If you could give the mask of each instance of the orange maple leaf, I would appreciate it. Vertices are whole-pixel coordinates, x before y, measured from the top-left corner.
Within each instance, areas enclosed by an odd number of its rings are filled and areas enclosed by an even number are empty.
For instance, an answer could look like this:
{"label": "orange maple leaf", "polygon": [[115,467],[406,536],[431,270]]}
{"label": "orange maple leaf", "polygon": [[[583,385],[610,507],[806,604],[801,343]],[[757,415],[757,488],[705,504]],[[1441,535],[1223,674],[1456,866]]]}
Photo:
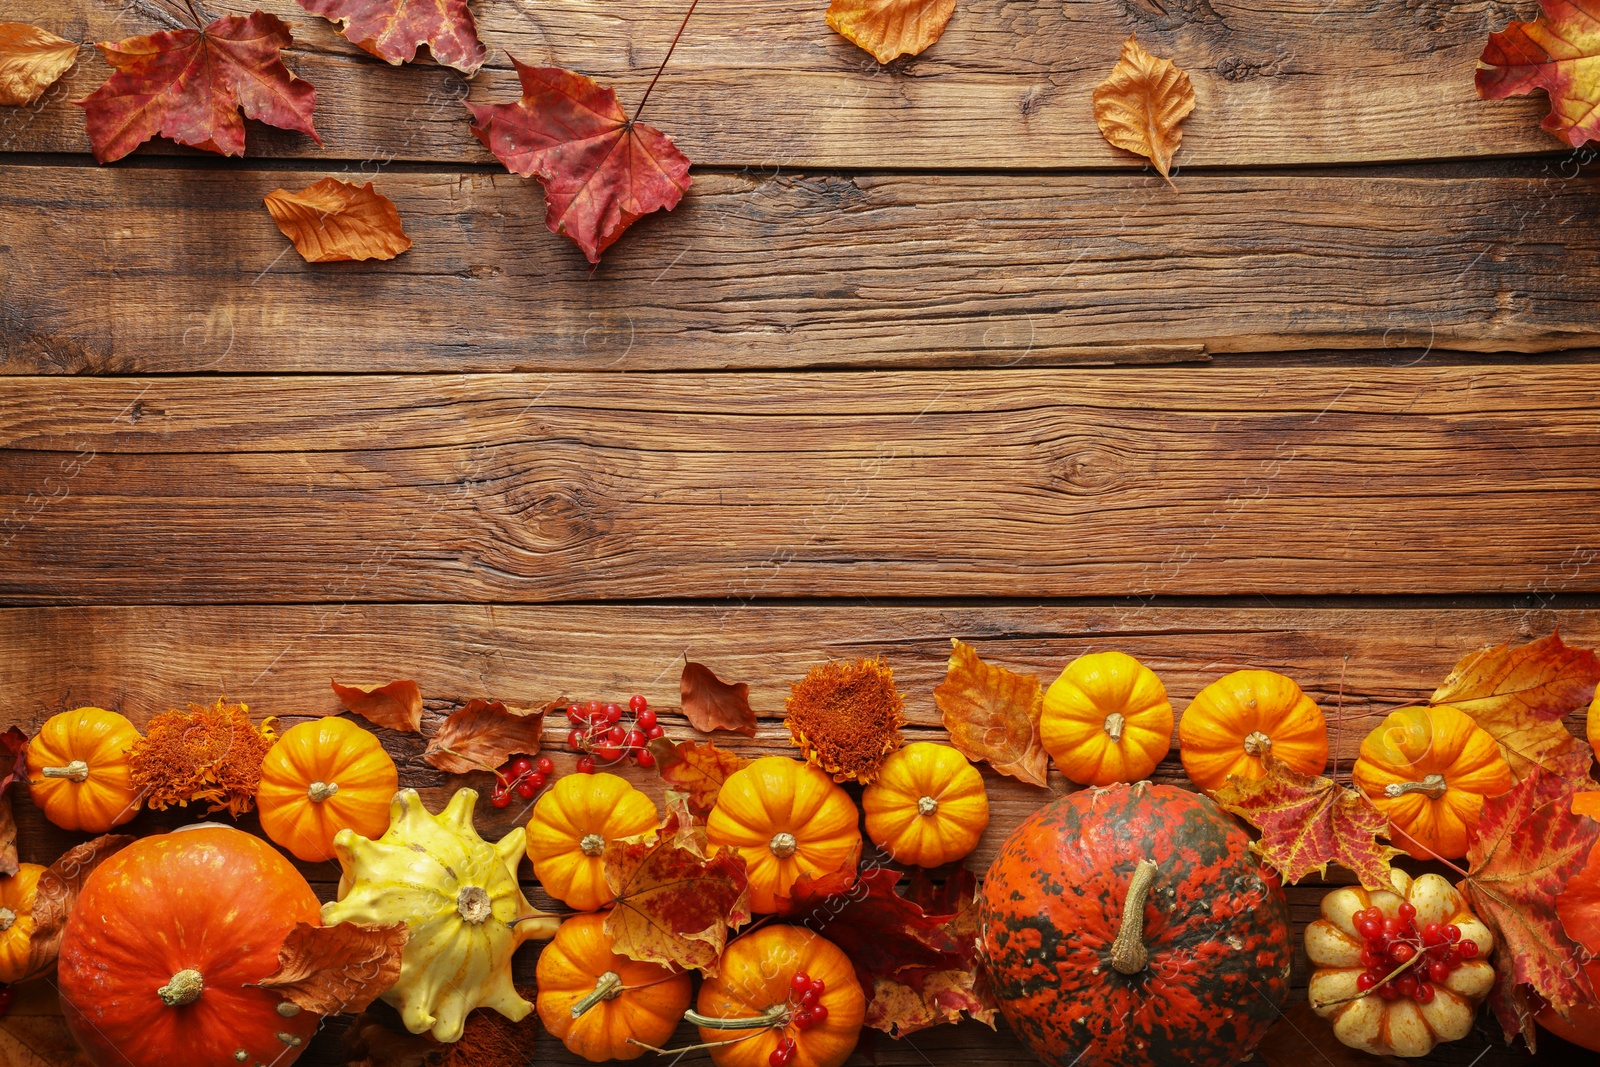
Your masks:
{"label": "orange maple leaf", "polygon": [[832,0],[826,15],[827,24],[847,39],[872,54],[879,63],[887,63],[904,54],[918,55],[938,40],[955,9],[955,0]]}
{"label": "orange maple leaf", "polygon": [[952,638],[953,649],[948,664],[946,679],[934,690],[934,698],[954,746],[971,759],[987,761],[998,771],[1035,786],[1047,787],[1048,757],[1038,731],[1044,697],[1038,679],[983,662],[970,644]]}
{"label": "orange maple leaf", "polygon": [[1196,98],[1188,75],[1171,61],[1154,57],[1139,45],[1132,34],[1122,46],[1121,57],[1108,78],[1093,91],[1095,117],[1105,139],[1115,146],[1148,158],[1170,185],[1169,167],[1182,138],[1180,123],[1194,110]]}
{"label": "orange maple leaf", "polygon": [[411,247],[412,242],[403,231],[400,218],[393,202],[375,191],[371,181],[360,187],[328,176],[296,193],[280,188],[267,195],[263,201],[276,224],[307,262],[332,262],[375,259],[390,260]]}
{"label": "orange maple leaf", "polygon": [[675,744],[666,737],[651,739],[646,746],[654,758],[658,772],[671,788],[683,791],[691,811],[703,815],[711,810],[727,777],[750,762],[746,758],[719,748],[710,742],[681,741]]}
{"label": "orange maple leaf", "polygon": [[1491,34],[1479,59],[1474,83],[1481,98],[1498,99],[1544,89],[1552,107],[1541,127],[1573,147],[1580,147],[1591,139],[1600,139],[1600,0],[1541,0],[1542,13],[1534,22],[1512,22],[1505,30]]}
{"label": "orange maple leaf", "polygon": [[77,61],[78,45],[35,26],[22,23],[0,23],[0,105],[17,106],[29,104],[36,100]]}

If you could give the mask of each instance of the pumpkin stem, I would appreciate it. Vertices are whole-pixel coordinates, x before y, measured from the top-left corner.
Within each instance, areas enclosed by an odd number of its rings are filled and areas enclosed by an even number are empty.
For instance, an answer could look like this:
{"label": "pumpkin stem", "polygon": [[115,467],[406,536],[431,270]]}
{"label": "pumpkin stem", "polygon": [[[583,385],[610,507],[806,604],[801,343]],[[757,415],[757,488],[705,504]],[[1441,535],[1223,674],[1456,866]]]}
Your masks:
{"label": "pumpkin stem", "polygon": [[1443,775],[1435,773],[1424,777],[1422,781],[1413,781],[1398,783],[1392,783],[1386,786],[1384,792],[1386,797],[1395,798],[1411,793],[1423,793],[1431,799],[1438,800],[1448,792],[1448,784]]}
{"label": "pumpkin stem", "polygon": [[919,814],[923,816],[933,816],[938,810],[938,801],[934,798],[930,796],[921,796],[918,801],[917,806]]}
{"label": "pumpkin stem", "polygon": [[1113,743],[1121,743],[1126,723],[1125,717],[1120,712],[1112,712],[1105,718],[1103,726],[1105,732]]}
{"label": "pumpkin stem", "polygon": [[1132,975],[1145,968],[1148,961],[1148,952],[1143,940],[1144,908],[1148,892],[1159,868],[1153,860],[1145,859],[1138,864],[1133,873],[1125,899],[1120,927],[1112,946],[1111,961],[1114,969],[1124,975]]}
{"label": "pumpkin stem", "polygon": [[762,1015],[747,1017],[730,1017],[720,1018],[703,1015],[692,1009],[685,1011],[682,1019],[696,1026],[715,1030],[737,1030],[774,1028],[784,1026],[788,1019],[790,1005],[786,1002],[771,1005]]}
{"label": "pumpkin stem", "polygon": [[307,792],[308,797],[312,802],[322,803],[337,794],[339,787],[335,782],[312,781],[309,785]]}
{"label": "pumpkin stem", "polygon": [[772,837],[769,846],[770,850],[777,858],[784,859],[793,856],[798,848],[798,843],[793,834],[786,831],[781,831]]}
{"label": "pumpkin stem", "polygon": [[1248,756],[1259,758],[1271,751],[1272,741],[1268,735],[1259,731],[1253,731],[1243,739],[1243,748]]}
{"label": "pumpkin stem", "polygon": [[191,968],[177,971],[166,985],[157,990],[158,995],[167,1007],[178,1007],[194,1003],[201,995],[204,988],[203,977],[198,970]]}
{"label": "pumpkin stem", "polygon": [[90,769],[84,760],[74,760],[63,766],[42,768],[42,776],[46,778],[62,778],[81,783],[87,779]]}
{"label": "pumpkin stem", "polygon": [[600,1002],[613,999],[622,993],[622,979],[616,972],[608,970],[599,976],[595,988],[589,993],[573,1004],[570,1010],[572,1019],[576,1019]]}
{"label": "pumpkin stem", "polygon": [[603,854],[605,846],[605,838],[598,833],[588,833],[580,840],[580,849],[586,856],[597,857]]}
{"label": "pumpkin stem", "polygon": [[492,904],[488,893],[483,887],[471,885],[461,888],[458,894],[457,905],[458,914],[467,922],[474,925],[480,924],[488,919],[492,913]]}

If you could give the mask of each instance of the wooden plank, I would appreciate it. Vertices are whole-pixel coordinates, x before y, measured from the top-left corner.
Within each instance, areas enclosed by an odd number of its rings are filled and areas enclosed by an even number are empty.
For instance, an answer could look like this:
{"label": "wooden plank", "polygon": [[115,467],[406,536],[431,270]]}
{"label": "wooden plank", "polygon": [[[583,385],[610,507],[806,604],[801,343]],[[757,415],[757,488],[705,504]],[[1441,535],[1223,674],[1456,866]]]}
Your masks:
{"label": "wooden plank", "polygon": [[1535,351],[1600,344],[1592,300],[1600,282],[1600,179],[1190,176],[1179,194],[1141,178],[1062,176],[705,176],[675,213],[644,219],[594,272],[572,244],[546,231],[537,191],[521,178],[450,174],[388,174],[378,184],[397,204],[416,246],[393,263],[304,264],[260,206],[267,191],[310,184],[316,172],[0,167],[0,207],[8,220],[0,266],[0,370],[9,373],[602,370],[906,366],[1008,366],[1199,359],[1209,352],[1387,348],[1407,362],[1435,348]]}
{"label": "wooden plank", "polygon": [[0,595],[14,602],[517,601],[690,597],[735,601],[788,596],[1096,596],[1591,592],[1600,588],[1592,526],[1600,432],[1592,363],[1551,363],[1517,369],[1423,363],[1403,368],[1348,366],[1333,377],[1269,366],[893,373],[8,379],[0,393]]}
{"label": "wooden plank", "polygon": [[[1091,116],[1091,92],[1115,64],[1121,42],[1133,30],[1154,53],[1174,58],[1192,77],[1199,105],[1186,125],[1181,165],[1263,165],[1508,155],[1562,148],[1539,128],[1543,97],[1485,103],[1475,96],[1472,73],[1488,32],[1503,27],[1513,12],[1503,4],[1338,0],[1295,0],[1267,7],[1193,0],[1078,0],[1040,5],[977,0],[961,5],[940,42],[921,56],[884,67],[825,27],[822,6],[754,5],[738,0],[705,0],[650,100],[648,119],[666,129],[700,166],[853,167],[1140,168],[1143,162],[1104,143]],[[430,65],[394,70],[359,52],[289,0],[259,0],[259,6],[291,21],[297,40],[288,64],[318,88],[317,125],[325,144],[256,127],[250,131],[251,154],[334,159],[378,168],[390,160],[487,161],[468,128],[463,78]],[[514,99],[518,91],[507,56],[580,70],[615,88],[631,113],[678,25],[679,10],[639,1],[563,0],[538,5],[481,0],[473,6],[493,58],[470,86],[473,101]],[[78,40],[112,40],[178,25],[167,6],[144,0],[58,0],[46,13],[29,0],[0,0],[0,20],[33,21]],[[110,70],[88,47],[79,65],[38,108],[20,113],[0,131],[0,150],[86,152],[82,112],[71,104],[100,85]],[[247,12],[252,3],[209,4],[211,11]]]}

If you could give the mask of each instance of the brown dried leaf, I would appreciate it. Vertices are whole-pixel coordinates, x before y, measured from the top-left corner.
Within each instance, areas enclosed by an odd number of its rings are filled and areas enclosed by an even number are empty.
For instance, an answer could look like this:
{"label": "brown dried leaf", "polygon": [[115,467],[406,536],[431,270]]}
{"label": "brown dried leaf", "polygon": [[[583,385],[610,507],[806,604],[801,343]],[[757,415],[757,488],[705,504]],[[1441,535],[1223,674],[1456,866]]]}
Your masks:
{"label": "brown dried leaf", "polygon": [[650,741],[647,747],[655,759],[657,770],[670,787],[687,793],[689,808],[699,815],[706,815],[714,805],[723,783],[731,774],[749,763],[749,759],[716,747],[712,742],[697,743],[693,741],[673,742],[663,736]]}
{"label": "brown dried leaf", "polygon": [[564,696],[536,708],[474,698],[448,717],[429,742],[423,757],[428,763],[448,773],[463,774],[476,770],[493,771],[517,753],[533,755],[539,752],[544,718],[547,713],[566,702]]}
{"label": "brown dried leaf", "polygon": [[421,723],[422,700],[417,683],[411,680],[398,680],[379,685],[345,685],[332,680],[332,688],[343,706],[348,710],[362,716],[376,725],[402,732],[419,732]]}
{"label": "brown dried leaf", "polygon": [[955,0],[832,0],[826,14],[826,23],[844,37],[873,55],[879,63],[888,63],[903,54],[918,55],[937,41],[955,10]]}
{"label": "brown dried leaf", "polygon": [[718,678],[707,666],[687,660],[680,679],[681,707],[691,726],[702,732],[727,730],[755,736],[757,719],[748,702],[748,685],[744,683],[727,683]]}
{"label": "brown dried leaf", "polygon": [[308,262],[332,262],[392,259],[412,247],[393,202],[375,191],[372,182],[359,186],[328,177],[294,193],[280,187],[264,197],[264,202],[277,227],[292,241],[298,253]]}
{"label": "brown dried leaf", "polygon": [[1132,33],[1123,46],[1121,56],[1110,76],[1093,91],[1093,103],[1096,120],[1105,139],[1114,146],[1147,157],[1170,185],[1169,168],[1182,139],[1180,124],[1195,107],[1195,95],[1188,75],[1169,60],[1155,58],[1138,44]]}
{"label": "brown dried leaf", "polygon": [[35,924],[31,937],[26,980],[37,977],[53,968],[56,962],[66,921],[87,878],[99,864],[135,840],[134,836],[106,834],[74,847],[60,857],[39,877],[32,916]]}
{"label": "brown dried leaf", "polygon": [[1039,679],[982,662],[973,646],[953,638],[946,679],[934,691],[934,698],[954,746],[971,759],[988,761],[997,771],[1038,787],[1046,787],[1049,759],[1038,733],[1043,697]]}
{"label": "brown dried leaf", "polygon": [[276,989],[285,998],[305,1010],[324,1015],[361,1012],[396,982],[401,970],[401,954],[411,932],[405,922],[382,926],[343,922],[330,926],[314,926],[300,921],[287,933],[278,953],[278,969],[259,983],[262,988]]}
{"label": "brown dried leaf", "polygon": [[36,26],[23,23],[0,23],[0,105],[21,106],[33,103],[77,61],[78,45]]}

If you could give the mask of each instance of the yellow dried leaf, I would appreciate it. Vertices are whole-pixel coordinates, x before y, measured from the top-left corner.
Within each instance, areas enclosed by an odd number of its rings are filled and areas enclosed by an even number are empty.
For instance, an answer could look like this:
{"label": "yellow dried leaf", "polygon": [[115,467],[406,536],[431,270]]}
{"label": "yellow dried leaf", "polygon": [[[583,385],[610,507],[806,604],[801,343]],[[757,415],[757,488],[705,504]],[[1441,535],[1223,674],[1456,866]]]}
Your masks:
{"label": "yellow dried leaf", "polygon": [[27,105],[35,101],[76,62],[78,51],[77,44],[35,26],[23,23],[0,23],[0,105],[15,106]]}
{"label": "yellow dried leaf", "polygon": [[332,262],[375,259],[390,260],[411,247],[412,241],[404,234],[398,213],[392,202],[374,190],[372,182],[360,187],[333,178],[325,178],[295,193],[280,188],[267,195],[264,202],[274,221],[307,262]]}
{"label": "yellow dried leaf", "polygon": [[918,55],[938,40],[954,11],[956,0],[832,0],[826,15],[827,24],[847,39],[872,54],[879,63],[887,63],[904,54]]}
{"label": "yellow dried leaf", "polygon": [[1188,75],[1171,61],[1152,56],[1138,44],[1134,34],[1123,45],[1121,57],[1108,78],[1093,91],[1094,114],[1103,136],[1114,146],[1149,158],[1160,174],[1170,182],[1169,168],[1183,136],[1179,126],[1195,107],[1195,95]]}

